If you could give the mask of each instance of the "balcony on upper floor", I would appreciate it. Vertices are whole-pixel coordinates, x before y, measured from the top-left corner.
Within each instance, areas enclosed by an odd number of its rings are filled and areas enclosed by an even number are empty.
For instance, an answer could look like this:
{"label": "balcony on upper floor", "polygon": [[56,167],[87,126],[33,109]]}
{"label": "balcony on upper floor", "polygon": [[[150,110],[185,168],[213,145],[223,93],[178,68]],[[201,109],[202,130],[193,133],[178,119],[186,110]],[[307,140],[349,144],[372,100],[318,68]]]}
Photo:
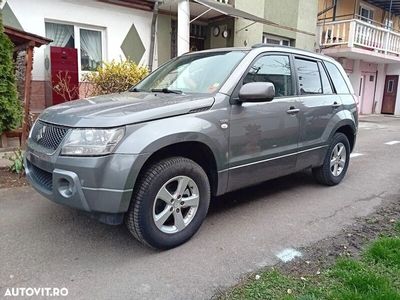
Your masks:
{"label": "balcony on upper floor", "polygon": [[366,61],[377,62],[388,59],[396,62],[400,62],[400,33],[393,30],[384,25],[356,18],[342,20],[325,22],[321,21],[318,25],[317,48],[323,53],[333,56],[353,58],[354,59],[359,58],[359,55],[364,56],[372,56]]}
{"label": "balcony on upper floor", "polygon": [[234,0],[215,0],[215,1],[225,4],[229,5],[234,6]]}

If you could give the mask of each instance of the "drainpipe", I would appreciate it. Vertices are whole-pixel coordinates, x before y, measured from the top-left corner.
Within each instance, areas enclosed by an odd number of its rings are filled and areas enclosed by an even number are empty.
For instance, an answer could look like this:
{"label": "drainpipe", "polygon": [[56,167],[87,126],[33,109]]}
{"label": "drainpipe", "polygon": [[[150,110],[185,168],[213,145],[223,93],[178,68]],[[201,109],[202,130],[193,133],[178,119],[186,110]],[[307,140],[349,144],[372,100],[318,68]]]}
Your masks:
{"label": "drainpipe", "polygon": [[154,4],[152,21],[151,26],[151,36],[149,54],[149,64],[148,64],[150,72],[151,71],[153,71],[153,65],[155,48],[156,30],[156,26],[158,15],[159,2],[160,1],[156,0]]}
{"label": "drainpipe", "polygon": [[375,83],[373,97],[373,103],[372,112],[373,114],[376,113],[376,108],[377,104],[376,97],[377,88],[378,76],[379,75],[378,70],[377,70],[375,74]]}
{"label": "drainpipe", "polygon": [[190,40],[190,7],[189,0],[179,0],[178,5],[178,11],[177,46],[177,51],[178,56],[183,54],[189,52]]}
{"label": "drainpipe", "polygon": [[336,21],[337,5],[337,0],[334,0],[333,3],[333,13],[332,20],[335,21]]}

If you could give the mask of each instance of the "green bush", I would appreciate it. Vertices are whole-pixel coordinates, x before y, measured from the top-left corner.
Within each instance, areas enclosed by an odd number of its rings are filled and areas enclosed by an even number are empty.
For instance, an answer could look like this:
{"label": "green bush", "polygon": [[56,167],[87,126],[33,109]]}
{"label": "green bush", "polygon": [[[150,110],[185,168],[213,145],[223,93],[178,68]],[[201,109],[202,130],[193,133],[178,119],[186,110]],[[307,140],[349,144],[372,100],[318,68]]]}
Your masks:
{"label": "green bush", "polygon": [[25,171],[23,161],[23,154],[21,149],[17,149],[19,150],[14,151],[12,155],[9,157],[8,158],[11,162],[9,169],[11,172],[16,173],[21,176],[22,175],[26,172]]}
{"label": "green bush", "polygon": [[128,60],[118,62],[114,60],[109,63],[104,63],[93,72],[87,73],[84,77],[84,82],[89,83],[90,85],[90,95],[99,95],[124,92],[144,78],[148,73],[147,67],[138,66],[135,62]]}
{"label": "green bush", "polygon": [[6,34],[4,33],[4,29],[2,23],[2,17],[0,13],[0,135],[5,131],[13,129],[21,125],[22,115],[22,107],[17,95],[17,91],[13,61],[13,45]]}

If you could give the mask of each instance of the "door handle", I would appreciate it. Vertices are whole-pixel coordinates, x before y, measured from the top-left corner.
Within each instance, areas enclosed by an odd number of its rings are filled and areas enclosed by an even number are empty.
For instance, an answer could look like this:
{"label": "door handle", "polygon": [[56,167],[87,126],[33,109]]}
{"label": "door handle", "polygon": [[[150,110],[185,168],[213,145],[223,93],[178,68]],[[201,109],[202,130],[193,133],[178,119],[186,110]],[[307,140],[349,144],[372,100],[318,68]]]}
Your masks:
{"label": "door handle", "polygon": [[337,108],[341,106],[341,104],[335,101],[332,105],[333,108]]}
{"label": "door handle", "polygon": [[299,109],[298,109],[293,106],[291,106],[287,112],[289,114],[296,114],[301,110]]}

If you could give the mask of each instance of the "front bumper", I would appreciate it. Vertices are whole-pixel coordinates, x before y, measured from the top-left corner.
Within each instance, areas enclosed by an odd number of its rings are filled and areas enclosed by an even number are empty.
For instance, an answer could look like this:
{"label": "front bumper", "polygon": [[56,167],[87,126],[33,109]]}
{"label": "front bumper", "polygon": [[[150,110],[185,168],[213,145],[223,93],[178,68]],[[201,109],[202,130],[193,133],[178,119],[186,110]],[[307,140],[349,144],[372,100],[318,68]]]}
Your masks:
{"label": "front bumper", "polygon": [[138,156],[132,155],[114,154],[98,157],[69,157],[61,156],[57,153],[49,155],[40,152],[28,146],[24,159],[26,174],[28,180],[35,189],[45,197],[57,203],[76,208],[90,213],[94,215],[99,214],[121,214],[128,210],[136,175],[132,173],[134,162]]}

